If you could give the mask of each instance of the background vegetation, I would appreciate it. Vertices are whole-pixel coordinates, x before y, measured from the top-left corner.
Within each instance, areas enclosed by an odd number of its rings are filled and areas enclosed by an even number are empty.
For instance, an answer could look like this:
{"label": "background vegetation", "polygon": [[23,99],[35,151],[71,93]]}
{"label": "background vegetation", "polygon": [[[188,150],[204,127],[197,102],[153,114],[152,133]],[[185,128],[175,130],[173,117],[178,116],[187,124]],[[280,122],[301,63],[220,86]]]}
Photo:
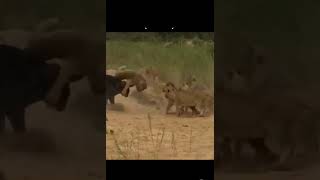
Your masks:
{"label": "background vegetation", "polygon": [[198,76],[199,81],[212,87],[213,83],[213,37],[209,38],[214,33],[111,33],[107,33],[107,68],[117,68],[120,66],[125,65],[129,68],[135,70],[146,67],[154,67],[159,71],[162,79],[165,80],[171,80],[179,84],[186,76],[193,75]]}

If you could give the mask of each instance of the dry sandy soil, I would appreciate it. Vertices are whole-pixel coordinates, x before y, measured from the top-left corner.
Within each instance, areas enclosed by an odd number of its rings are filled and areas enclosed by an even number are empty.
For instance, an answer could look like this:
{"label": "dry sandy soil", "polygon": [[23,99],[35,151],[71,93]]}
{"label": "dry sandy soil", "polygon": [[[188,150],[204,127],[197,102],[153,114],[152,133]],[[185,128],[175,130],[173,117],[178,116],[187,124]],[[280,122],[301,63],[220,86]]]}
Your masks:
{"label": "dry sandy soil", "polygon": [[0,169],[8,179],[13,180],[24,180],[22,179],[35,180],[45,179],[52,180],[63,179],[72,180],[105,179],[105,128],[104,124],[105,114],[105,107],[101,111],[97,107],[104,107],[98,103],[105,103],[104,99],[100,97],[101,101],[90,94],[86,81],[82,81],[72,86],[73,93],[65,112],[57,112],[48,108],[41,102],[33,105],[27,109],[26,121],[30,131],[22,137],[11,134],[1,137],[0,144]]}
{"label": "dry sandy soil", "polygon": [[162,98],[161,94],[155,95],[149,88],[141,93],[133,92],[126,98],[120,95],[116,96],[116,104],[112,105],[107,104],[107,128],[108,132],[107,137],[107,149],[106,153],[107,159],[191,159],[205,160],[209,159],[213,159],[213,116],[207,117],[191,117],[187,115],[183,117],[176,117],[174,107],[172,107],[172,114],[165,115],[166,101]]}

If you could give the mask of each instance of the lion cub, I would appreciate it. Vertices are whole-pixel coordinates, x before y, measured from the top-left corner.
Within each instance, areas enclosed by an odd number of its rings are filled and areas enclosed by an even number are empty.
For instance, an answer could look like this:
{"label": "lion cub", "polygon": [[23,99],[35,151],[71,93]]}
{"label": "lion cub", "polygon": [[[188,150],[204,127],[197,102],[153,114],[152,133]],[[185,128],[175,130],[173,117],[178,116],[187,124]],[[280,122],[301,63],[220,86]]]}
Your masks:
{"label": "lion cub", "polygon": [[[170,109],[171,109],[171,108],[175,103],[175,98],[176,97],[172,96],[172,92],[175,92],[177,90],[174,84],[170,82],[169,82],[165,84],[165,87],[163,87],[162,92],[164,93],[165,97],[168,101],[168,104],[166,110],[166,114],[168,114]],[[186,112],[188,108],[190,108],[192,111],[192,115],[199,114],[200,112],[193,106],[189,107],[183,107],[182,106],[181,111],[182,111]]]}
{"label": "lion cub", "polygon": [[[168,82],[163,90],[164,94],[165,92],[165,97],[167,98],[169,103],[168,102],[167,111],[169,110],[174,103],[176,107],[176,112],[177,116],[180,116],[188,107],[192,109],[193,115],[196,114],[200,114],[200,116],[207,116],[210,111],[211,106],[213,111],[213,97],[210,95],[202,92],[194,91],[179,89],[176,88],[173,83],[169,82],[169,84]],[[199,112],[196,108],[196,107],[200,108],[202,112]]]}

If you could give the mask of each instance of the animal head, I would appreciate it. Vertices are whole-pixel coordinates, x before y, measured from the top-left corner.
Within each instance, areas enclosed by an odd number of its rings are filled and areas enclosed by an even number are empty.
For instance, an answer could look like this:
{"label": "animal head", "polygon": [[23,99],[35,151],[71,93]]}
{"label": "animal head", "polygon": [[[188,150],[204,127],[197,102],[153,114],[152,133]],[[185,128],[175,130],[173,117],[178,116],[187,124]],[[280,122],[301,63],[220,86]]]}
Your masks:
{"label": "animal head", "polygon": [[175,97],[175,96],[177,89],[173,83],[171,82],[167,82],[165,86],[163,87],[162,92],[164,93],[165,97],[165,98],[170,99],[174,99]]}
{"label": "animal head", "polygon": [[180,89],[184,90],[188,90],[194,86],[197,80],[197,79],[193,74],[192,76],[188,76],[186,79],[186,81],[182,83],[182,85]]}
{"label": "animal head", "polygon": [[184,82],[186,83],[183,83],[180,89],[181,90],[189,90],[190,89],[190,85],[189,87],[188,83]]}
{"label": "animal head", "polygon": [[[117,84],[118,88],[117,86],[117,89],[120,93],[125,87],[126,85],[126,82],[125,81],[121,81],[120,84]],[[127,88],[126,93],[122,96],[127,97],[128,97],[128,96],[130,92],[130,88]]]}
{"label": "animal head", "polygon": [[130,81],[130,87],[135,86],[136,86],[137,91],[140,92],[146,89],[147,87],[147,82],[145,78],[142,75],[132,71],[124,71],[116,74],[115,77],[120,80],[125,80]]}
{"label": "animal head", "polygon": [[183,83],[183,87],[184,86],[192,87],[197,81],[197,80],[196,76],[192,75],[188,77],[187,77],[186,81]]}
{"label": "animal head", "polygon": [[139,92],[140,92],[146,89],[147,87],[147,82],[145,78],[141,75],[140,74],[136,74],[135,79],[134,77],[134,82],[136,86],[136,90]]}
{"label": "animal head", "polygon": [[[122,93],[122,92],[126,86],[127,82],[123,80],[121,80],[113,76],[109,75],[105,75],[105,80],[106,80],[105,84],[106,88],[106,96],[107,98],[116,96],[118,94]],[[128,97],[128,96],[130,92],[130,88],[127,88],[126,93],[122,96]]]}

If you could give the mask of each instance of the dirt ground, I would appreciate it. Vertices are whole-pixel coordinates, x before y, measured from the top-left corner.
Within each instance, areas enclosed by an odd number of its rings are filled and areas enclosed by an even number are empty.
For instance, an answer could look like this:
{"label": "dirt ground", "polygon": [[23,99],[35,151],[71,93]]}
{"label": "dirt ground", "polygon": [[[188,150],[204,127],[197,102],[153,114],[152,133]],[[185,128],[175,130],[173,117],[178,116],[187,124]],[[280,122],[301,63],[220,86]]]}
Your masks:
{"label": "dirt ground", "polygon": [[106,155],[107,159],[179,159],[183,160],[188,159],[193,159],[202,160],[213,159],[213,116],[205,117],[192,117],[187,114],[182,117],[178,117],[174,114],[176,108],[172,107],[171,114],[165,115],[166,100],[160,98],[160,94],[156,97],[147,90],[139,94],[135,92],[131,93],[127,99],[120,95],[116,96],[116,104],[112,105],[107,104],[107,118],[108,116],[107,126],[108,134],[106,135],[107,139],[107,148]]}
{"label": "dirt ground", "polygon": [[[1,137],[0,144],[0,170],[5,174],[6,179],[15,180],[38,180],[46,179],[50,180],[65,179],[72,180],[105,179],[105,144],[104,107],[99,113],[97,107],[103,107],[102,105],[98,105],[99,101],[89,93],[87,82],[81,81],[71,88],[73,93],[67,108],[65,112],[57,112],[46,107],[43,102],[35,104],[28,108],[26,117],[27,125],[30,130],[27,134],[22,137],[11,134]],[[101,103],[106,103],[102,98]],[[98,121],[102,122],[98,126]]]}

